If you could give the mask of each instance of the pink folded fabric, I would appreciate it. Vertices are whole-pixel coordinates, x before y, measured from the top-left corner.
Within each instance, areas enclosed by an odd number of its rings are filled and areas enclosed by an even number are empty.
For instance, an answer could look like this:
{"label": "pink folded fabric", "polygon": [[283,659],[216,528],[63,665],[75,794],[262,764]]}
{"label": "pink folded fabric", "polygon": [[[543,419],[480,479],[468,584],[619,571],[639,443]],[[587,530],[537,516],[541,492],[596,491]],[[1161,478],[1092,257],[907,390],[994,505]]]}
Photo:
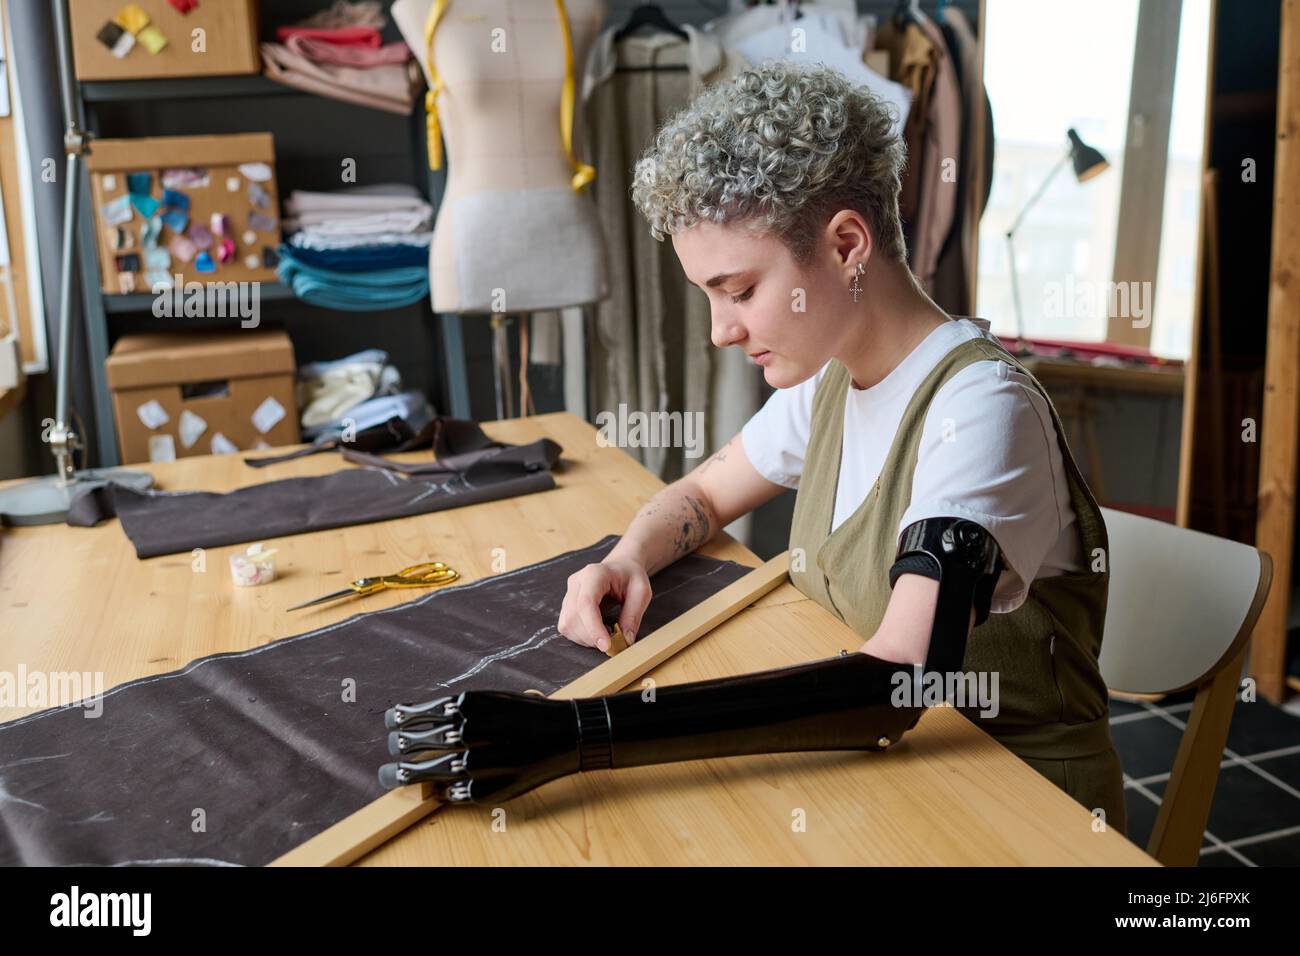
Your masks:
{"label": "pink folded fabric", "polygon": [[405,63],[412,55],[409,47],[403,42],[396,42],[375,48],[341,45],[302,35],[291,35],[284,43],[289,50],[318,63],[362,68],[380,65]]}
{"label": "pink folded fabric", "polygon": [[293,36],[303,36],[342,46],[348,46],[378,48],[382,43],[379,31],[370,27],[318,28],[289,26],[277,28],[277,38],[283,43]]}
{"label": "pink folded fabric", "polygon": [[265,76],[286,85],[343,101],[405,115],[412,111],[416,98],[416,79],[408,64],[385,64],[362,69],[343,66],[319,64],[303,57],[280,44],[261,43]]}

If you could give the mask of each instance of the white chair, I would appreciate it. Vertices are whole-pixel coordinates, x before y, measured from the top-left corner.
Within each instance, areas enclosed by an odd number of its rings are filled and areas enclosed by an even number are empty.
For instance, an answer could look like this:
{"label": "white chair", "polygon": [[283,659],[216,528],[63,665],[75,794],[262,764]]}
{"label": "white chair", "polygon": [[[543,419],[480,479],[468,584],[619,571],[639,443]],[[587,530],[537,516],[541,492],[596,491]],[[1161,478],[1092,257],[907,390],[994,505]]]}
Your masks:
{"label": "white chair", "polygon": [[1110,585],[1100,667],[1110,690],[1135,695],[1159,695],[1195,688],[1196,696],[1146,850],[1164,865],[1196,866],[1216,784],[1250,636],[1268,593],[1272,577],[1271,556],[1248,545],[1112,509],[1101,508],[1109,539]]}

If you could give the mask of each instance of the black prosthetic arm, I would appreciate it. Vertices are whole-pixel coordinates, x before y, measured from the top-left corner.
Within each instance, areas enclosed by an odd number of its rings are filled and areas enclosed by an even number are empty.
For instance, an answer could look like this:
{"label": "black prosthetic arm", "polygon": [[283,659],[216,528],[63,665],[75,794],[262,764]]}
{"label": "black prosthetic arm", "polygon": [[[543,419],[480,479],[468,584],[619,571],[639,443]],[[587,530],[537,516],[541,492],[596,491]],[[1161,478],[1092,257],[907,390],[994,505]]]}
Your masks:
{"label": "black prosthetic arm", "polygon": [[1000,548],[988,532],[973,521],[951,518],[932,518],[918,521],[908,526],[902,533],[895,563],[890,570],[891,589],[903,573],[917,573],[939,581],[939,589],[925,665],[926,671],[944,673],[959,672],[965,655],[971,611],[975,611],[975,626],[987,620],[993,592],[1003,567]]}
{"label": "black prosthetic arm", "polygon": [[399,706],[388,711],[390,753],[408,760],[381,768],[380,779],[387,786],[419,782],[434,782],[447,800],[504,800],[555,778],[580,771],[762,753],[823,750],[884,749],[918,721],[921,707],[893,707],[890,696],[898,681],[912,682],[913,669],[861,653],[846,653],[840,657],[733,677],[571,700],[554,700],[535,696],[472,691],[413,708]]}
{"label": "black prosthetic arm", "polygon": [[911,683],[913,669],[863,653],[846,653],[838,657],[734,677],[656,688],[652,697],[649,691],[632,691],[576,702],[584,770],[603,766],[622,767],[726,756],[798,751],[884,749],[918,721],[921,712],[893,707],[890,696],[897,680]]}
{"label": "black prosthetic arm", "polygon": [[[921,679],[915,669],[858,652],[843,652],[839,657],[733,677],[571,700],[487,691],[470,691],[414,706],[399,705],[388,712],[389,750],[401,761],[380,768],[380,781],[388,787],[427,781],[446,802],[504,801],[556,778],[581,771],[750,754],[824,750],[882,750],[898,740],[920,720],[922,695],[915,686],[900,694],[902,687]],[[972,606],[981,621],[986,614],[1000,559],[993,538],[972,522],[946,518],[922,521],[906,529],[898,556],[912,563],[898,573],[913,571],[940,579],[939,603],[932,631],[927,666],[961,665]]]}

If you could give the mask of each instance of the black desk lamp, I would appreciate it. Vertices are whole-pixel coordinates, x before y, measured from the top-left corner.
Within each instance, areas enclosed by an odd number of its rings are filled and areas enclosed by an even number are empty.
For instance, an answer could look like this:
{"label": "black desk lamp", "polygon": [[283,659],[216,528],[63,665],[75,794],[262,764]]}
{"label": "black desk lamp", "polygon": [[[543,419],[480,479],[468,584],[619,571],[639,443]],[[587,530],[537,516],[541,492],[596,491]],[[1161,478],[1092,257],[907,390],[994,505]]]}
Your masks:
{"label": "black desk lamp", "polygon": [[1080,183],[1086,182],[1109,168],[1109,163],[1099,151],[1083,142],[1075,130],[1071,127],[1067,132],[1070,143],[1069,149],[1054,166],[1038,188],[1025,204],[1006,233],[1006,237],[1010,258],[1009,271],[1011,279],[1016,320],[1017,337],[1022,343],[1025,338],[1024,319],[1019,290],[1014,243],[1014,236],[1029,211],[1042,196],[1053,179],[1067,161],[1071,161],[1076,179]]}

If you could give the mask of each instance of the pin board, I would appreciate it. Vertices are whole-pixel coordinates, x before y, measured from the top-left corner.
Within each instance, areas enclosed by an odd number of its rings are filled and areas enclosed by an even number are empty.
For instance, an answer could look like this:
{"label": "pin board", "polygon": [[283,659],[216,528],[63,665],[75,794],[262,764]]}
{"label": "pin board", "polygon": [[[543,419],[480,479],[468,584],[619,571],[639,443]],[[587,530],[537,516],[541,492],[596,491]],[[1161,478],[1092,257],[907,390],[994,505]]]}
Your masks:
{"label": "pin board", "polygon": [[76,76],[81,81],[252,74],[260,73],[257,4],[251,0],[68,0]]}
{"label": "pin board", "polygon": [[94,140],[87,160],[96,225],[102,290],[109,294],[152,292],[156,286],[182,283],[276,282],[280,224],[273,141],[270,132],[234,135]]}

